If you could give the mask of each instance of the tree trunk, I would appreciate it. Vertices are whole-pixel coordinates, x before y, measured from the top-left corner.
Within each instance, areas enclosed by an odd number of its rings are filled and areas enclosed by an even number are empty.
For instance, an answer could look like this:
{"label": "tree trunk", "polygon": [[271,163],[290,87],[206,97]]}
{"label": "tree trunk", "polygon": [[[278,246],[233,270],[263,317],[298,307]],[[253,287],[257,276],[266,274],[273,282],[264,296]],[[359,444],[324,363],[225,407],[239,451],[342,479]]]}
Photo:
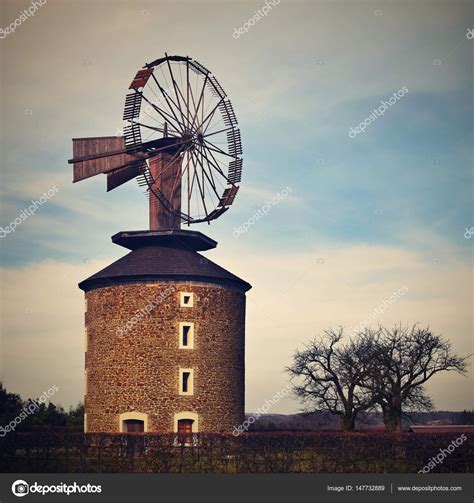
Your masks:
{"label": "tree trunk", "polygon": [[402,431],[402,414],[401,397],[395,397],[391,404],[387,405],[383,408],[383,417],[385,426],[388,431],[395,432]]}
{"label": "tree trunk", "polygon": [[342,431],[352,432],[355,428],[355,416],[352,414],[347,413],[340,416],[340,426]]}

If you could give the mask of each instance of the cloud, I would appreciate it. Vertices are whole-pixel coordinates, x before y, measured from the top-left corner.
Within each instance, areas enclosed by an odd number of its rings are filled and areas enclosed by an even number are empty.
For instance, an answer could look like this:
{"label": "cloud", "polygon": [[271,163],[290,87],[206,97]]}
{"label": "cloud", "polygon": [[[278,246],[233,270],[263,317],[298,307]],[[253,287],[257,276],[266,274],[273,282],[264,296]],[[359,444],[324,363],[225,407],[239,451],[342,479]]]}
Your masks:
{"label": "cloud", "polygon": [[60,389],[54,400],[68,406],[82,399],[84,361],[83,312],[83,293],[77,288],[77,283],[94,272],[104,267],[106,263],[97,261],[80,264],[70,264],[53,261],[46,261],[18,269],[1,269],[2,296],[1,301],[2,336],[1,377],[10,390],[21,393],[25,397],[36,397],[55,383]]}
{"label": "cloud", "polygon": [[[444,259],[439,261],[420,251],[410,251],[400,247],[384,246],[345,246],[312,248],[302,253],[281,252],[269,241],[267,249],[253,250],[251,254],[244,251],[246,245],[240,243],[234,247],[232,255],[227,254],[219,262],[225,267],[234,265],[233,271],[252,283],[253,288],[248,295],[247,330],[247,411],[255,410],[266,398],[286,384],[287,376],[282,373],[283,366],[289,364],[293,352],[328,327],[344,326],[348,329],[364,320],[386,299],[404,285],[409,291],[388,308],[369,326],[420,323],[450,339],[456,352],[464,354],[472,353],[472,273],[469,260],[461,260],[450,244],[438,242],[437,254]],[[438,409],[460,409],[472,407],[472,380],[456,375],[447,374],[433,379],[428,388]],[[279,405],[279,412],[293,412],[298,405],[291,400],[287,399]]]}

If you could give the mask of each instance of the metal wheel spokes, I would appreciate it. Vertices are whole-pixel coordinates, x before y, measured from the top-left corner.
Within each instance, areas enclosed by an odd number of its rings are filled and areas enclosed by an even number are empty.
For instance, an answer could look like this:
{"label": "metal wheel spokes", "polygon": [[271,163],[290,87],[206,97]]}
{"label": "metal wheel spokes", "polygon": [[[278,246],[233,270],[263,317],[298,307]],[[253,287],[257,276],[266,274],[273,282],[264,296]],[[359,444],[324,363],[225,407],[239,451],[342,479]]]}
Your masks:
{"label": "metal wheel spokes", "polygon": [[[218,217],[233,203],[241,179],[242,163],[242,149],[240,133],[231,103],[217,80],[205,67],[188,57],[166,56],[146,65],[137,73],[126,96],[124,115],[125,124],[124,133],[127,151],[131,153],[145,151],[148,159],[165,150],[172,156],[163,171],[177,159],[181,159],[181,179],[175,181],[177,187],[181,182],[181,208],[179,215],[183,222],[192,223],[209,221]],[[145,185],[149,192],[153,193],[164,207],[173,213],[177,211],[155,185],[148,161],[142,161],[142,173],[139,178],[140,185]]]}

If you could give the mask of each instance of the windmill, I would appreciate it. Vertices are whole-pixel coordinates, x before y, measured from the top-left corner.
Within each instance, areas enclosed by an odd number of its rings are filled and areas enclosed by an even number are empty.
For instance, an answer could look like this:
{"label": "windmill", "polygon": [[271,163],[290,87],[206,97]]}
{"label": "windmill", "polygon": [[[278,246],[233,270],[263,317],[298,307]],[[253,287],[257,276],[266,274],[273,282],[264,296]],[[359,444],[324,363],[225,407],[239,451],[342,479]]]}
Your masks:
{"label": "windmill", "polygon": [[145,188],[149,201],[150,230],[180,229],[181,223],[189,224],[212,221],[224,213],[233,203],[239,188],[242,170],[242,145],[236,117],[231,103],[215,76],[206,67],[189,57],[166,55],[146,65],[137,72],[130,85],[125,99],[123,136],[111,136],[73,139],[73,157],[68,162],[73,164],[73,181],[77,182],[99,174],[107,174],[107,192],[135,178],[140,186]]}
{"label": "windmill", "polygon": [[86,432],[174,432],[189,446],[195,433],[230,431],[244,421],[245,371],[245,314],[246,294],[251,285],[198,253],[215,247],[218,243],[199,232],[181,229],[181,224],[210,223],[230,208],[238,192],[242,169],[242,145],[232,104],[216,78],[202,65],[189,57],[165,55],[140,69],[131,82],[125,99],[123,136],[73,139],[73,181],[77,182],[99,174],[106,174],[108,192],[135,178],[149,197],[150,230],[122,231],[111,237],[113,242],[131,251],[78,285],[85,292],[85,372],[84,427]]}

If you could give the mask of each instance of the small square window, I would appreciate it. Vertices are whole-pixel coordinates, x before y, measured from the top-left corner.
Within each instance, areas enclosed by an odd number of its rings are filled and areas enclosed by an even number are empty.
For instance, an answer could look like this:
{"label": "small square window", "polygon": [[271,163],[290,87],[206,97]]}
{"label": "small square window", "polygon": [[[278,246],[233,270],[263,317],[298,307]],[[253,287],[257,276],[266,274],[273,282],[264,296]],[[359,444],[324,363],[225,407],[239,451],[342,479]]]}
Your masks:
{"label": "small square window", "polygon": [[180,306],[183,307],[193,307],[194,303],[194,297],[192,292],[180,292]]}
{"label": "small square window", "polygon": [[194,386],[193,369],[179,369],[179,395],[194,395]]}
{"label": "small square window", "polygon": [[179,349],[193,349],[194,343],[194,323],[190,322],[181,322],[179,325]]}

